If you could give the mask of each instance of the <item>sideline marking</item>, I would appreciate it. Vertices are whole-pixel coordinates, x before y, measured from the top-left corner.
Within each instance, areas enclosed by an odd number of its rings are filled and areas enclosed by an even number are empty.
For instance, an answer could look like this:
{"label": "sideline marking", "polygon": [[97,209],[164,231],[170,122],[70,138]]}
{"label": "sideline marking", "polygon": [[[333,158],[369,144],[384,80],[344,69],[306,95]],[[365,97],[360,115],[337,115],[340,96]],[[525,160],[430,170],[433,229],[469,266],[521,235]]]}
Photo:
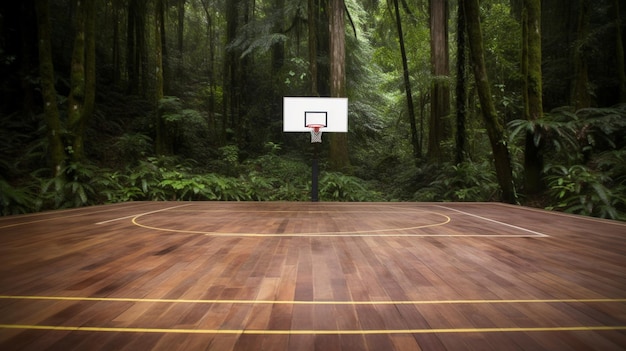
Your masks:
{"label": "sideline marking", "polygon": [[112,332],[137,333],[157,333],[180,334],[227,334],[270,335],[358,335],[381,334],[426,334],[449,333],[485,333],[526,332],[547,332],[570,331],[619,331],[626,330],[626,326],[580,326],[558,327],[523,327],[501,328],[460,328],[428,329],[366,330],[273,330],[251,329],[178,329],[156,328],[134,328],[110,327],[66,326],[36,325],[20,325],[0,324],[0,328],[11,329],[45,330],[64,331]]}
{"label": "sideline marking", "polygon": [[439,205],[436,205],[436,207],[444,208],[453,211],[460,213],[477,218],[488,221],[492,222],[505,226],[534,234],[535,236],[544,237],[549,237],[549,235],[531,230],[521,227],[502,222],[484,217],[463,211]]}
{"label": "sideline marking", "polygon": [[125,219],[135,217],[141,216],[149,214],[161,212],[177,208],[188,206],[192,205],[190,204],[186,204],[182,205],[174,206],[157,210],[147,212],[139,214],[135,214],[127,216],[112,219],[95,223],[97,225],[105,224],[107,223]]}
{"label": "sideline marking", "polygon": [[228,300],[210,299],[206,300],[200,299],[163,299],[141,298],[116,298],[94,297],[50,296],[10,295],[0,295],[0,299],[13,300],[40,300],[63,301],[97,301],[110,302],[163,303],[181,303],[204,304],[280,304],[303,305],[408,305],[459,304],[514,304],[518,303],[522,304],[537,303],[626,303],[626,298],[610,299],[529,299],[503,300],[411,300],[389,301],[332,301],[324,300],[320,301],[306,300]]}
{"label": "sideline marking", "polygon": [[[52,215],[52,217],[48,218],[16,223],[2,226],[0,226],[0,229],[13,227],[30,224],[49,221],[69,218],[92,215],[95,214],[119,210],[116,205],[120,204],[111,204],[109,205],[102,205],[108,207],[116,207],[114,208],[108,208],[103,210],[81,213],[72,215],[60,216],[54,216],[57,214],[64,212],[74,212],[88,209],[88,207],[83,207],[68,209],[56,210],[37,213],[29,214],[24,216],[32,217],[48,215]],[[137,207],[143,204],[138,204],[136,205],[132,205],[127,207]]]}

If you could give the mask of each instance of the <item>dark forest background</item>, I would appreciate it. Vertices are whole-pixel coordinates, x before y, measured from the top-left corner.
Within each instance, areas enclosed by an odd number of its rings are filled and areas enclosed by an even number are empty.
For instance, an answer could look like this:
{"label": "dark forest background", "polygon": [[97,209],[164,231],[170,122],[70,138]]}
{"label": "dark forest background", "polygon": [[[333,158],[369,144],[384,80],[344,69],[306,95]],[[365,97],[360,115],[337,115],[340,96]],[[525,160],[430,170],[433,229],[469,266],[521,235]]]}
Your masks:
{"label": "dark forest background", "polygon": [[312,147],[309,134],[282,133],[282,96],[340,96],[349,98],[349,134],[325,134],[320,149],[320,201],[500,201],[626,221],[626,81],[624,60],[626,5],[620,0],[349,0],[4,0],[0,7],[0,213],[4,215],[113,202],[147,200],[209,200],[308,201],[310,197]]}

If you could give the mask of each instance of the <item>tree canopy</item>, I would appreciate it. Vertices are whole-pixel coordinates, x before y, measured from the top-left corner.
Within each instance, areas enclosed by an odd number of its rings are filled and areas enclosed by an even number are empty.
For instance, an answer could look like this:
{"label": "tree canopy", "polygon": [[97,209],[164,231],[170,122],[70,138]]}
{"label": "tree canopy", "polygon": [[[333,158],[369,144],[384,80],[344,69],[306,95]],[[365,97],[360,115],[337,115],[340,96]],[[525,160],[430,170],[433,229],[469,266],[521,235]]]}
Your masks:
{"label": "tree canopy", "polygon": [[349,133],[326,137],[320,149],[320,200],[325,201],[502,201],[626,221],[626,79],[624,57],[626,8],[617,0],[581,1],[495,0],[92,0],[35,0],[18,2],[4,1],[0,6],[0,184],[0,214],[5,215],[48,209],[137,200],[274,200],[305,201],[309,198],[312,149],[308,135],[282,132],[282,97],[287,96],[344,96],[349,98]]}

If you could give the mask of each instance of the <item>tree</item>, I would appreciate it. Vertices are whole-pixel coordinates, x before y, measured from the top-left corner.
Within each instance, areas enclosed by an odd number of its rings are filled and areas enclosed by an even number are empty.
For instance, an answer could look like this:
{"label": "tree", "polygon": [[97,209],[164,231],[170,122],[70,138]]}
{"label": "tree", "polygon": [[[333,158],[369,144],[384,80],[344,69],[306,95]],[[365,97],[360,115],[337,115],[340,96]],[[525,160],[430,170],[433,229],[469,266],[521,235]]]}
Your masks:
{"label": "tree", "polygon": [[214,20],[209,10],[211,7],[211,0],[202,0],[201,2],[205,14],[207,27],[207,33],[209,56],[208,71],[209,89],[208,104],[209,124],[210,128],[215,132],[217,128],[216,113],[216,88],[217,84],[215,64],[216,60],[215,35]]}
{"label": "tree", "polygon": [[169,155],[173,153],[173,138],[170,129],[171,126],[163,119],[163,110],[161,104],[164,97],[164,73],[162,37],[164,35],[163,31],[164,11],[163,0],[156,0],[154,34],[155,32],[155,94],[154,98],[155,104],[155,126],[156,138],[155,143],[156,153],[160,155]]}
{"label": "tree", "polygon": [[94,111],[96,83],[95,22],[95,2],[77,0],[76,5],[76,29],[72,59],[70,81],[71,87],[68,99],[68,129],[71,141],[71,156],[76,161],[84,160],[85,156],[84,147],[84,137],[86,125],[91,118]]}
{"label": "tree", "polygon": [[308,23],[307,27],[308,33],[308,54],[309,62],[310,84],[310,92],[312,96],[318,96],[317,77],[318,73],[317,56],[317,28],[318,26],[316,21],[318,13],[315,0],[307,0],[308,10],[307,17]]}
{"label": "tree", "polygon": [[450,113],[450,88],[448,80],[450,73],[449,68],[448,15],[448,0],[430,0],[431,61],[431,66],[433,78],[431,89],[431,108],[428,149],[428,157],[432,160],[440,161],[442,156],[441,143],[446,137],[449,131],[446,121]]}
{"label": "tree", "polygon": [[403,71],[404,86],[407,102],[411,134],[411,142],[413,149],[413,156],[416,161],[421,157],[421,149],[417,133],[416,120],[411,87],[409,71],[407,58],[400,14],[398,3],[398,0],[394,0],[393,2],[400,47]]}
{"label": "tree", "polygon": [[[524,77],[524,111],[525,119],[534,123],[530,125],[537,126],[537,122],[543,118],[542,81],[542,73],[541,66],[542,62],[541,47],[541,0],[524,0],[523,15],[523,32],[522,69]],[[528,194],[537,194],[543,189],[542,180],[543,161],[542,146],[544,138],[540,137],[541,129],[537,127],[526,132],[524,161],[525,179],[525,189]]]}
{"label": "tree", "polygon": [[619,81],[619,102],[626,103],[626,70],[624,46],[622,34],[622,28],[620,11],[619,0],[614,0],[614,10],[616,18],[615,20],[616,34],[616,50],[617,70]]}
{"label": "tree", "polygon": [[514,203],[516,199],[509,153],[502,125],[498,118],[494,103],[493,103],[484,56],[484,49],[480,21],[480,9],[478,4],[478,0],[462,0],[463,10],[466,16],[467,32],[471,59],[476,83],[476,87],[487,132],[492,149],[497,177],[500,188],[502,192],[502,200],[508,203]]}
{"label": "tree", "polygon": [[121,0],[114,0],[112,3],[112,10],[113,14],[112,19],[112,25],[113,31],[111,47],[112,53],[112,75],[111,79],[114,85],[118,85],[121,83],[121,79],[122,65],[121,60],[120,37],[120,16],[122,5]]}
{"label": "tree", "polygon": [[466,82],[466,31],[465,16],[461,1],[458,5],[457,22],[457,65],[456,84],[456,144],[455,161],[458,165],[463,162],[465,157],[466,127],[466,107],[467,103]]}
{"label": "tree", "polygon": [[589,67],[587,53],[589,50],[590,31],[589,27],[590,15],[590,9],[591,5],[589,0],[578,0],[579,10],[577,21],[576,39],[573,52],[574,72],[574,78],[572,95],[571,100],[575,110],[590,107],[592,98],[591,97],[589,83]]}
{"label": "tree", "polygon": [[624,53],[624,43],[622,40],[622,22],[619,5],[619,0],[614,0],[613,7],[615,10],[615,57],[617,61],[617,75],[619,79],[619,102],[626,102],[626,70],[624,60],[626,60]]}
{"label": "tree", "polygon": [[[344,16],[345,6],[343,0],[330,0],[330,87],[331,97],[346,97],[345,54],[345,20]],[[350,166],[350,162],[348,152],[348,142],[347,133],[332,133],[330,139],[330,152],[329,159],[331,169],[338,170],[347,170]]]}
{"label": "tree", "polygon": [[62,131],[57,103],[57,94],[54,85],[55,80],[54,75],[54,68],[52,58],[51,40],[50,33],[49,5],[47,0],[36,0],[36,6],[38,30],[40,73],[44,106],[44,116],[46,124],[52,172],[55,177],[61,175],[65,167],[65,156],[63,143],[61,138]]}
{"label": "tree", "polygon": [[147,56],[146,37],[145,33],[146,27],[146,2],[142,0],[129,0],[128,3],[127,35],[126,68],[128,76],[128,89],[130,94],[146,96],[147,86]]}
{"label": "tree", "polygon": [[177,5],[178,24],[177,35],[178,35],[177,42],[177,63],[176,74],[179,78],[183,76],[184,70],[184,34],[185,12],[185,6],[186,0],[178,0]]}
{"label": "tree", "polygon": [[330,74],[329,57],[330,57],[329,48],[330,37],[329,30],[329,0],[309,0],[308,14],[309,22],[308,26],[309,36],[309,67],[311,78],[311,94],[314,96],[330,96],[330,87],[329,78]]}

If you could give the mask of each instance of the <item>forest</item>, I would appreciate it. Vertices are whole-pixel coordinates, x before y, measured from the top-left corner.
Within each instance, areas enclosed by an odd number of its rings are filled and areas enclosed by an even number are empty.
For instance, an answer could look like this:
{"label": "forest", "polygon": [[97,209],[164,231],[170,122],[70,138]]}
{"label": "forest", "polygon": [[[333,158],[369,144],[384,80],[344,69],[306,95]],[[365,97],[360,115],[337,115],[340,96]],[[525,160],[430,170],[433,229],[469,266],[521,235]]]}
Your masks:
{"label": "forest", "polygon": [[308,133],[282,133],[282,101],[285,96],[347,97],[349,101],[349,133],[327,133],[319,147],[319,201],[496,201],[604,218],[626,220],[626,79],[624,59],[626,4],[618,0],[443,0],[30,0],[1,2],[0,9],[0,215],[11,215],[45,210],[130,201],[310,201],[312,145]]}

